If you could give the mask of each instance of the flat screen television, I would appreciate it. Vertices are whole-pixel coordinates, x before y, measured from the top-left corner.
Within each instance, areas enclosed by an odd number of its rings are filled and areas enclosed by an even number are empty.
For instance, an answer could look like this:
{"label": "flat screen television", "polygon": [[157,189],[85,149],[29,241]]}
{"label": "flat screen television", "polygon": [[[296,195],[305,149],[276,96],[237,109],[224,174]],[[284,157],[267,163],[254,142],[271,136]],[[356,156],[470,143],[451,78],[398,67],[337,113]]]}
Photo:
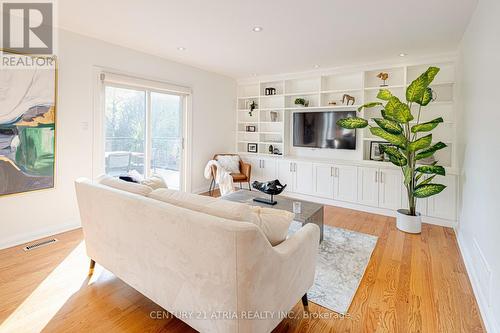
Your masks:
{"label": "flat screen television", "polygon": [[298,147],[319,148],[342,149],[347,149],[352,150],[356,149],[356,131],[342,128],[336,124],[338,119],[356,116],[356,111],[326,111],[324,112],[297,112],[293,114],[293,146]]}

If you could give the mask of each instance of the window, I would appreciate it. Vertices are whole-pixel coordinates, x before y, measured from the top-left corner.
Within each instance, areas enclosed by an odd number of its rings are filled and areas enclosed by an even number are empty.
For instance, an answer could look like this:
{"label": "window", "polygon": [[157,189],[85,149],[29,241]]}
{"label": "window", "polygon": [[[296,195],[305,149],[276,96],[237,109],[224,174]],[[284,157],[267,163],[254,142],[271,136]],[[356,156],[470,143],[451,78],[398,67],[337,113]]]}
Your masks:
{"label": "window", "polygon": [[184,140],[186,131],[187,107],[187,98],[189,94],[187,88],[106,73],[100,75],[101,87],[101,112],[98,127],[103,139],[98,140],[100,155],[97,159],[99,164],[97,169],[113,176],[129,175],[140,179],[155,174],[160,174],[166,181],[169,188],[180,189],[185,189],[186,185],[184,180],[186,157],[184,146]]}

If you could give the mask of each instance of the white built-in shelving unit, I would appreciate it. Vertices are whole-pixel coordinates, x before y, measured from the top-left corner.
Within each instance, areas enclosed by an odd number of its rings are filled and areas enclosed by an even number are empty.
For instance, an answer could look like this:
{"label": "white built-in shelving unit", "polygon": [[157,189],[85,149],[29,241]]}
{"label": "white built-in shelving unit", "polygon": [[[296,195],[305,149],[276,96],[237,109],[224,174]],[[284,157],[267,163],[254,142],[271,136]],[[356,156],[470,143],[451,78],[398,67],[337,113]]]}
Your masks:
{"label": "white built-in shelving unit", "polygon": [[[406,88],[413,80],[430,66],[439,66],[441,70],[432,85],[436,99],[421,114],[421,121],[428,121],[440,116],[444,117],[444,122],[433,131],[433,140],[445,142],[448,147],[436,153],[436,157],[443,166],[456,167],[456,129],[454,104],[455,86],[455,67],[452,60],[438,62],[391,66],[346,72],[318,74],[307,76],[282,76],[278,79],[269,78],[265,80],[246,81],[238,85],[237,110],[237,152],[248,154],[247,145],[252,142],[258,145],[257,155],[269,154],[269,145],[279,149],[283,156],[287,156],[290,146],[290,121],[293,112],[335,111],[354,110],[366,102],[375,101],[379,89],[388,89],[404,102]],[[362,160],[370,163],[370,141],[383,141],[372,135],[368,128],[358,131],[357,135],[361,137]],[[364,109],[360,115],[367,118],[380,117],[380,108]],[[341,102],[344,93],[355,97],[355,104],[347,106]],[[382,82],[376,75],[381,72],[389,73],[387,86],[381,87]],[[303,98],[309,101],[308,107],[294,105],[295,98]],[[276,95],[265,96],[265,88],[275,88]],[[251,102],[255,102],[257,106],[250,117],[248,106]],[[256,132],[247,132],[246,127],[255,126]],[[272,111],[279,115],[274,122],[271,118]],[[336,101],[336,105],[328,104]]]}

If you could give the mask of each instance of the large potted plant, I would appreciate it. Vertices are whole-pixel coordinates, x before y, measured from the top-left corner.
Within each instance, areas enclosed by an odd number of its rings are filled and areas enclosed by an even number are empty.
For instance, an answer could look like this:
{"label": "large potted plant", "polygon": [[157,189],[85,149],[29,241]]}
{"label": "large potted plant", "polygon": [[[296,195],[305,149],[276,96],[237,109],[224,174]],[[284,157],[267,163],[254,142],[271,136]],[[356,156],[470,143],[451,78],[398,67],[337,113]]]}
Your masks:
{"label": "large potted plant", "polygon": [[440,69],[436,67],[429,67],[426,71],[410,84],[406,90],[406,101],[402,102],[399,98],[395,96],[387,89],[381,89],[376,97],[383,102],[372,102],[365,104],[357,109],[360,111],[365,108],[382,107],[381,118],[373,118],[373,123],[369,123],[366,119],[355,117],[340,119],[337,123],[340,127],[348,129],[364,128],[369,126],[370,133],[387,141],[392,145],[381,146],[381,151],[385,153],[393,164],[401,168],[408,198],[408,209],[398,209],[397,214],[397,228],[403,231],[418,234],[421,230],[421,216],[416,210],[416,203],[417,199],[429,197],[442,192],[446,185],[433,183],[434,178],[438,175],[445,176],[445,168],[434,162],[429,165],[422,165],[422,160],[431,158],[435,152],[447,146],[441,142],[433,143],[431,131],[444,121],[441,117],[425,122],[420,121],[422,109],[433,101],[433,92],[430,85]]}

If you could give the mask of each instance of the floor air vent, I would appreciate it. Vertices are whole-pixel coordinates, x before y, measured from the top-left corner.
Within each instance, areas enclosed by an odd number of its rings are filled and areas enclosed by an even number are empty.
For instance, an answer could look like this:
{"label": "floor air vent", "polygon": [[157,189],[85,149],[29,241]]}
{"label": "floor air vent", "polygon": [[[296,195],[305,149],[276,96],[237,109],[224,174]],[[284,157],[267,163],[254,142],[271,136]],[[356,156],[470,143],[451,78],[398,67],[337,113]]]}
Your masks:
{"label": "floor air vent", "polygon": [[57,242],[57,239],[53,238],[52,239],[48,239],[40,241],[35,242],[24,247],[24,251],[29,251],[48,245]]}

